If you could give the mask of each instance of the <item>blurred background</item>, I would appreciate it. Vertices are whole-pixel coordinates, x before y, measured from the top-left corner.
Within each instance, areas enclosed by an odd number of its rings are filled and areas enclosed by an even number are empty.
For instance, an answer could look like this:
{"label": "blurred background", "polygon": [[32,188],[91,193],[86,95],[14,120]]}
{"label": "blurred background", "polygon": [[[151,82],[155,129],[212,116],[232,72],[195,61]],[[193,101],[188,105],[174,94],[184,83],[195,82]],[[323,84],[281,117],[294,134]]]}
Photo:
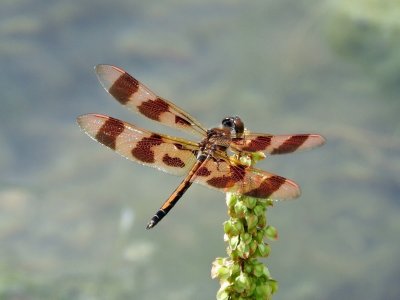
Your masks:
{"label": "blurred background", "polygon": [[92,112],[107,114],[155,131],[188,137],[129,112],[112,99],[99,85],[92,67],[100,63],[113,64],[124,68],[154,91],[188,111],[207,127],[218,125],[224,116],[239,114],[251,131],[278,133],[320,133],[329,140],[324,147],[309,152],[269,158],[259,163],[258,167],[295,180],[301,185],[303,193],[299,200],[278,203],[268,211],[268,220],[279,230],[279,240],[271,243],[272,252],[266,263],[281,287],[273,299],[400,299],[400,259],[400,2],[396,0],[319,1],[315,0],[193,1],[78,0],[62,1],[1,0],[0,8],[0,299],[14,300],[37,299],[215,299],[219,283],[210,278],[211,263],[217,256],[226,256],[221,223],[227,219],[224,194],[196,185],[191,187],[171,213],[153,230],[144,230],[148,221],[182,179],[129,162],[92,141],[81,132],[75,121],[77,115]]}

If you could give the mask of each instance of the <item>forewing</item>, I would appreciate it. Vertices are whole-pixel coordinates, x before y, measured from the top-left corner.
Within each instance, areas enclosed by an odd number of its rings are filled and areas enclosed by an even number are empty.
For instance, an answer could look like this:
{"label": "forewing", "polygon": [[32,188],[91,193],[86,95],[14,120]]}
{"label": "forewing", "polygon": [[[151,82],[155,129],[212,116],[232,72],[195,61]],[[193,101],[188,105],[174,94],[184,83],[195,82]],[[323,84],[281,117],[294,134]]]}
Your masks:
{"label": "forewing", "polygon": [[236,139],[232,139],[231,147],[236,151],[254,152],[261,151],[270,154],[283,154],[306,150],[321,146],[325,143],[325,138],[320,135],[314,134],[306,134],[284,135],[277,135],[253,133],[247,133],[244,138]]}
{"label": "forewing", "polygon": [[110,65],[96,65],[95,71],[101,84],[115,99],[128,108],[139,113],[148,118],[166,125],[203,136],[206,134],[206,129],[190,115],[169,101],[158,96],[145,86],[125,71],[117,67]]}
{"label": "forewing", "polygon": [[77,118],[78,123],[88,136],[111,149],[126,158],[144,165],[156,168],[165,172],[176,175],[182,175],[188,172],[195,162],[198,147],[196,143],[177,138],[167,136],[150,132],[130,124],[108,116],[96,114],[87,114]]}
{"label": "forewing", "polygon": [[235,192],[240,194],[257,198],[279,200],[283,200],[297,198],[300,194],[300,188],[296,183],[286,178],[257,169],[240,165],[235,165],[226,158],[218,158],[212,157],[206,160],[196,173],[193,181],[209,187],[214,188],[223,192]]}

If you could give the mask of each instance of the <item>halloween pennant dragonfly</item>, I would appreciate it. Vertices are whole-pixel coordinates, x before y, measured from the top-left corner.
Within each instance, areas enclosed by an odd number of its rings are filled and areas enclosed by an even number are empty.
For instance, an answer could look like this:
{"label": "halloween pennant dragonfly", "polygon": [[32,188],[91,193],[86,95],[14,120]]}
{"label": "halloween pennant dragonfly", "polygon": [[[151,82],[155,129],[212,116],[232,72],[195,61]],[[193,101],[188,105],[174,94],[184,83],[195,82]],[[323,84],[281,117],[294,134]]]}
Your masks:
{"label": "halloween pennant dragonfly", "polygon": [[158,96],[122,69],[111,65],[96,65],[95,71],[102,85],[118,102],[150,119],[175,128],[201,136],[201,142],[195,142],[162,134],[151,132],[128,123],[105,115],[95,114],[88,114],[77,117],[77,122],[88,136],[111,149],[126,158],[144,165],[149,166],[174,175],[187,175],[148,223],[147,229],[154,227],[172,208],[194,182],[225,192],[233,192],[257,198],[280,200],[296,198],[300,195],[300,188],[296,183],[288,179],[239,163],[228,156],[228,150],[240,156],[260,151],[269,154],[283,154],[313,148],[321,145],[326,141],[322,136],[314,134],[277,135],[254,133],[248,132],[240,118],[236,116],[223,118],[220,128],[206,129],[190,115],[171,102]]}

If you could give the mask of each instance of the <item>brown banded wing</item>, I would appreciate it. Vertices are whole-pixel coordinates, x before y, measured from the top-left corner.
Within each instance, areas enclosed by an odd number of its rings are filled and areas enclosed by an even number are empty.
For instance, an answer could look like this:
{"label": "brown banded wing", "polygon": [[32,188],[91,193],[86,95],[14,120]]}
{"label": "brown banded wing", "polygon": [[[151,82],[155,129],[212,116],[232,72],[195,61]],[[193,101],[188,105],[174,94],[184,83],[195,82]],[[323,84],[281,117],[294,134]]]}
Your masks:
{"label": "brown banded wing", "polygon": [[147,131],[133,125],[108,116],[96,114],[87,114],[77,118],[78,123],[88,136],[102,144],[110,148],[122,156],[138,163],[149,166],[174,175],[184,175],[191,169],[195,162],[198,149],[197,144],[189,141]]}
{"label": "brown banded wing", "polygon": [[236,165],[227,158],[219,156],[209,158],[197,171],[193,180],[194,182],[225,192],[233,192],[257,198],[277,200],[284,200],[296,198],[300,195],[300,188],[296,183],[286,178],[257,169],[240,165]]}
{"label": "brown banded wing", "polygon": [[259,151],[265,152],[269,154],[283,154],[306,150],[321,146],[325,143],[325,138],[320,135],[314,134],[277,135],[255,133],[245,133],[244,138],[232,139],[231,146],[234,151],[254,152]]}
{"label": "brown banded wing", "polygon": [[205,136],[207,131],[200,123],[187,113],[169,101],[158,96],[145,86],[125,71],[117,67],[110,65],[101,64],[95,67],[95,71],[99,80],[102,85],[115,99],[128,108],[141,114],[146,117],[165,125],[200,135]]}

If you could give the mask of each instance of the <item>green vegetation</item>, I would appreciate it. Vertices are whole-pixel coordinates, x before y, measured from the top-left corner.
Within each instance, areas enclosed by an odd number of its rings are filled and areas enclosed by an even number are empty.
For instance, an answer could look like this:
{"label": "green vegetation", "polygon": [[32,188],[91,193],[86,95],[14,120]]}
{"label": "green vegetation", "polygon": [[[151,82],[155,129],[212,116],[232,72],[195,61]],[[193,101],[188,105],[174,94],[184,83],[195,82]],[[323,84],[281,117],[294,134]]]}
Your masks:
{"label": "green vegetation", "polygon": [[328,38],[335,52],[363,66],[367,72],[371,73],[376,79],[379,85],[387,91],[394,89],[398,91],[400,80],[400,53],[398,50],[400,47],[400,2],[397,0],[356,0],[354,1],[343,1],[335,2],[331,19],[328,26]]}
{"label": "green vegetation", "polygon": [[[268,206],[272,206],[272,200],[258,199],[232,193],[228,193],[226,198],[228,208],[229,220],[224,223],[224,239],[227,243],[227,252],[230,257],[222,258],[218,258],[213,262],[212,273],[212,278],[218,278],[221,286],[217,294],[217,299],[221,300],[234,299],[271,299],[273,293],[277,291],[278,287],[278,283],[272,278],[268,269],[258,258],[264,258],[269,256],[271,250],[269,244],[265,242],[266,239],[273,240],[277,240],[277,231],[274,227],[267,224],[266,213]],[[258,160],[262,159],[264,155],[256,153],[248,163],[253,164]]]}

